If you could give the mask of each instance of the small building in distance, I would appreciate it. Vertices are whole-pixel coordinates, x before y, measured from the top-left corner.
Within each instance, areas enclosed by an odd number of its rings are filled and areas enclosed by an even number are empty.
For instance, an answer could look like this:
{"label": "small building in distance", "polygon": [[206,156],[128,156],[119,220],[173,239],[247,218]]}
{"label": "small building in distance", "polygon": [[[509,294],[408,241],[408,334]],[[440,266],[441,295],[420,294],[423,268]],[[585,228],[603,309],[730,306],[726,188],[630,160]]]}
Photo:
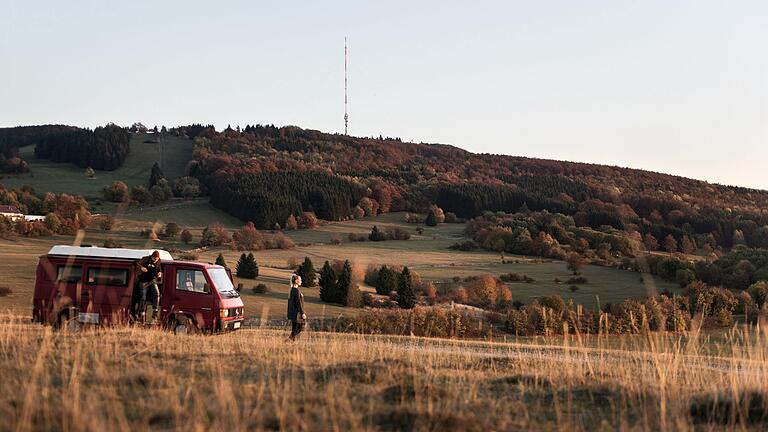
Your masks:
{"label": "small building in distance", "polygon": [[18,210],[15,206],[9,205],[0,205],[0,216],[7,218],[11,221],[15,222],[22,219],[28,222],[45,221],[45,216],[39,215],[25,215]]}
{"label": "small building in distance", "polygon": [[10,205],[0,205],[0,215],[7,218],[12,221],[14,221],[25,218],[23,214],[14,206]]}

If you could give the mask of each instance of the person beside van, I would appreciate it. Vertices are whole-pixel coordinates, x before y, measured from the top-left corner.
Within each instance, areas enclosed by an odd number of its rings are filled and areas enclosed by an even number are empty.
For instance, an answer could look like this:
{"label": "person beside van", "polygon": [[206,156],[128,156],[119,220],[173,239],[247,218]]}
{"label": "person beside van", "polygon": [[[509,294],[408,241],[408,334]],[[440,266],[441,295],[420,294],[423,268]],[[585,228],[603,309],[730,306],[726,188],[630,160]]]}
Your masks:
{"label": "person beside van", "polygon": [[304,328],[307,319],[304,307],[304,297],[300,290],[301,280],[301,276],[293,274],[290,282],[291,286],[288,303],[288,314],[287,318],[292,322],[292,329],[290,337],[288,339],[292,341],[295,341]]}
{"label": "person beside van", "polygon": [[146,318],[146,306],[148,300],[152,307],[152,312],[150,316],[150,323],[154,323],[157,317],[160,294],[158,284],[158,280],[162,277],[160,255],[159,251],[154,251],[151,255],[144,257],[138,261],[137,266],[140,273],[138,278],[140,285],[141,295],[139,305],[140,316]]}

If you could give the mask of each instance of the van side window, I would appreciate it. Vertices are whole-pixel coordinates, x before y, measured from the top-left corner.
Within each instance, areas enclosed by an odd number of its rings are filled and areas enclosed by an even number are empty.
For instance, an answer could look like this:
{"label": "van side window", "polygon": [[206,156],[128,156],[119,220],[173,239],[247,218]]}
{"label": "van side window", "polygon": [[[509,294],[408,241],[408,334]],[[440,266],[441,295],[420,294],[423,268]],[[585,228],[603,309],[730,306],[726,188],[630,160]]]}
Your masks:
{"label": "van side window", "polygon": [[203,272],[199,270],[178,269],[176,272],[176,290],[195,292],[206,293],[210,293],[210,288],[209,288]]}
{"label": "van side window", "polygon": [[128,269],[104,268],[88,268],[88,283],[90,284],[114,286],[127,286],[128,282]]}
{"label": "van side window", "polygon": [[57,282],[72,283],[77,283],[81,281],[82,275],[82,266],[71,266],[59,265],[57,271]]}

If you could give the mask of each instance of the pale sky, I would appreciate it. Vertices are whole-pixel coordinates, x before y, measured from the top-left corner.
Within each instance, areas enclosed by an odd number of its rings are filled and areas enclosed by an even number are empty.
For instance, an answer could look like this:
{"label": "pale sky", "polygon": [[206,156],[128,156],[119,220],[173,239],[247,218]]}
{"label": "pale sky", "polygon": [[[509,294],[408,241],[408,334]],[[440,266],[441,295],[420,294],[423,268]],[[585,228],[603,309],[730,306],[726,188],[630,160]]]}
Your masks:
{"label": "pale sky", "polygon": [[768,1],[573,1],[427,2],[405,1],[369,2],[324,2],[60,1],[0,0],[0,126],[58,123],[92,127],[110,122],[126,125],[139,121],[149,126],[212,123],[218,128],[249,124],[293,125],[330,132],[343,132],[343,41],[348,36],[350,55],[350,134],[362,136],[399,136],[405,140],[446,143],[473,151],[610,164],[659,171],[721,183],[768,189]]}

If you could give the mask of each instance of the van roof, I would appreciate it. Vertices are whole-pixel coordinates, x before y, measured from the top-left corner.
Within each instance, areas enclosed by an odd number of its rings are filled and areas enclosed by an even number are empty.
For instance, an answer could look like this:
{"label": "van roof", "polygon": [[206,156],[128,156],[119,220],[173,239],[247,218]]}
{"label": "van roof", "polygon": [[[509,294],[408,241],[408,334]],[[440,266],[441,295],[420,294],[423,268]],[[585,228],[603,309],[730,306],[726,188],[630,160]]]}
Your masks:
{"label": "van roof", "polygon": [[160,253],[161,260],[169,261],[174,259],[170,253],[164,250],[156,249],[137,249],[115,248],[106,248],[94,246],[80,246],[56,245],[51,248],[48,253],[49,256],[73,256],[103,258],[124,259],[132,259],[137,260],[149,255],[156,250]]}

